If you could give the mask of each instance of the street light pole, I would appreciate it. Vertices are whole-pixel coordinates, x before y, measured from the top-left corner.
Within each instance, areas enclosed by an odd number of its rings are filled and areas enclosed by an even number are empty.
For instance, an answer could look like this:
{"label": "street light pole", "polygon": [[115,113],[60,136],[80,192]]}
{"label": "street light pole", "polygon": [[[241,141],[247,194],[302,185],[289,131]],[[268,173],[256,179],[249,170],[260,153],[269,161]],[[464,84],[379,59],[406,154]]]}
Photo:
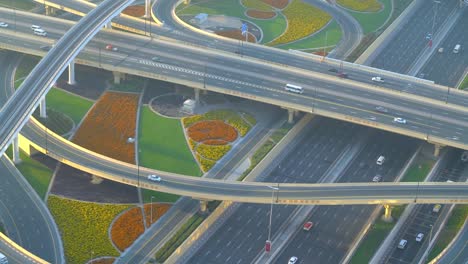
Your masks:
{"label": "street light pole", "polygon": [[430,48],[432,45],[432,41],[434,38],[435,22],[437,14],[438,8],[437,9],[438,4],[442,3],[441,2],[437,0],[434,0],[433,3],[435,4],[434,7],[434,15],[433,19],[431,37],[429,41],[430,41]]}
{"label": "street light pole", "polygon": [[150,221],[150,226],[152,225],[153,221],[153,200],[154,196],[151,196],[151,206]]}
{"label": "street light pole", "polygon": [[[429,249],[432,237],[433,226],[431,223],[430,228],[430,230],[428,243],[427,250]],[[426,257],[426,263],[428,260],[429,256],[429,252],[427,252]]]}
{"label": "street light pole", "polygon": [[274,199],[274,191],[278,191],[279,189],[279,184],[278,187],[268,186],[266,186],[272,190],[271,205],[270,209],[269,224],[268,237],[267,242],[268,240],[271,244],[271,234],[272,218],[272,214]]}

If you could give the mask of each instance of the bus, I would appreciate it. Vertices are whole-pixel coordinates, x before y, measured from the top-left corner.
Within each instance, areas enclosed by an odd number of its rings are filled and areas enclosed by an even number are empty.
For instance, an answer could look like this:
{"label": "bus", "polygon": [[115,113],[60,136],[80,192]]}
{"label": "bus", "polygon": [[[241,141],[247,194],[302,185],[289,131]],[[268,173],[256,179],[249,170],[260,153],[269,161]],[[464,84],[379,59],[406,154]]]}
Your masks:
{"label": "bus", "polygon": [[286,84],[285,89],[285,90],[290,92],[302,94],[303,92],[303,88],[299,86],[290,84]]}

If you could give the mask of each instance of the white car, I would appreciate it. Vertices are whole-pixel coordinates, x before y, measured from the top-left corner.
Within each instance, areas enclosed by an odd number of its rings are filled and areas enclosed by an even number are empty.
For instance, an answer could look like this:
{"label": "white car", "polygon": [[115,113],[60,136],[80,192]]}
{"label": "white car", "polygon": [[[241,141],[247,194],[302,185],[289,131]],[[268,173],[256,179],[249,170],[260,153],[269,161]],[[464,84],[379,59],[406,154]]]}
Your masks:
{"label": "white car", "polygon": [[422,233],[418,233],[416,237],[416,240],[417,242],[421,242],[423,240],[424,234]]}
{"label": "white car", "polygon": [[0,27],[3,28],[7,28],[9,25],[8,24],[4,22],[0,22]]}
{"label": "white car", "polygon": [[378,77],[372,77],[372,81],[377,82],[384,83],[385,82],[383,78],[376,76]]}
{"label": "white car", "polygon": [[404,239],[401,239],[397,247],[399,249],[403,249],[405,248],[408,241]]}
{"label": "white car", "polygon": [[372,181],[375,182],[380,182],[382,180],[382,176],[381,175],[377,175],[373,177]]}
{"label": "white car", "polygon": [[407,122],[407,120],[399,117],[395,117],[393,120],[394,122],[402,124],[406,124]]}
{"label": "white car", "polygon": [[297,262],[298,258],[295,256],[294,256],[290,258],[288,262],[288,264],[294,264]]}
{"label": "white car", "polygon": [[160,176],[152,175],[148,175],[148,180],[156,182],[161,182],[161,178]]}

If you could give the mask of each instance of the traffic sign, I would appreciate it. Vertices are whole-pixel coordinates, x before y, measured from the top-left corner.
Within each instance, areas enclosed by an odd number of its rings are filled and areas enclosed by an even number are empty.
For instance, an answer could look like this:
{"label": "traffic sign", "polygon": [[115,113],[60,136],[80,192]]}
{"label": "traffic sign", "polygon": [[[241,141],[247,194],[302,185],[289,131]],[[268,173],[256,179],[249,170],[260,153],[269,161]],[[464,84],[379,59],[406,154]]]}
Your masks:
{"label": "traffic sign", "polygon": [[246,23],[242,23],[241,30],[242,35],[245,35],[247,33],[248,29],[248,27]]}

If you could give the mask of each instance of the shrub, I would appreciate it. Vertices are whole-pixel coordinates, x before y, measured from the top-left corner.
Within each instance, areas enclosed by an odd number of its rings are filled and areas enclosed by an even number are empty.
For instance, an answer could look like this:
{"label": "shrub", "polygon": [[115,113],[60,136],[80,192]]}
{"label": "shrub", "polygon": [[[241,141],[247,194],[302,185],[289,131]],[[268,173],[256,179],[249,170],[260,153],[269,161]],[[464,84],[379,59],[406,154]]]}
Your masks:
{"label": "shrub", "polygon": [[114,222],[111,229],[111,236],[112,240],[117,248],[121,251],[123,251],[131,245],[144,231],[142,212],[140,207],[133,207],[128,210],[119,216]]}
{"label": "shrub", "polygon": [[379,11],[382,7],[382,5],[376,0],[337,0],[337,3],[342,6],[349,9],[362,12],[375,12]]}
{"label": "shrub", "polygon": [[114,247],[111,243],[108,236],[108,230],[113,219],[121,212],[130,207],[127,205],[114,205],[83,202],[61,198],[50,194],[48,201],[48,206],[60,231],[62,239],[67,263],[85,263],[91,256],[91,252],[93,252],[93,257],[106,256],[118,256],[119,252]]}
{"label": "shrub", "polygon": [[286,32],[276,39],[268,44],[273,45],[283,44],[304,38],[316,32],[322,28],[331,20],[331,16],[327,13],[309,4],[303,2],[299,0],[293,0],[283,12],[286,17],[288,22],[288,26]]}
{"label": "shrub", "polygon": [[106,92],[92,108],[73,138],[74,142],[86,148],[115,159],[134,164],[135,162],[135,145],[127,142],[128,137],[135,137],[136,117],[139,96],[135,94],[112,92]]}
{"label": "shrub", "polygon": [[215,160],[216,161],[223,157],[231,148],[231,146],[229,145],[211,145],[199,144],[196,149],[197,153],[198,153],[203,157],[207,159]]}
{"label": "shrub", "polygon": [[216,120],[212,121],[201,121],[191,126],[187,129],[188,135],[190,138],[198,142],[202,142],[206,140],[213,139],[217,139],[232,142],[237,138],[237,133],[235,129],[221,121]]}

